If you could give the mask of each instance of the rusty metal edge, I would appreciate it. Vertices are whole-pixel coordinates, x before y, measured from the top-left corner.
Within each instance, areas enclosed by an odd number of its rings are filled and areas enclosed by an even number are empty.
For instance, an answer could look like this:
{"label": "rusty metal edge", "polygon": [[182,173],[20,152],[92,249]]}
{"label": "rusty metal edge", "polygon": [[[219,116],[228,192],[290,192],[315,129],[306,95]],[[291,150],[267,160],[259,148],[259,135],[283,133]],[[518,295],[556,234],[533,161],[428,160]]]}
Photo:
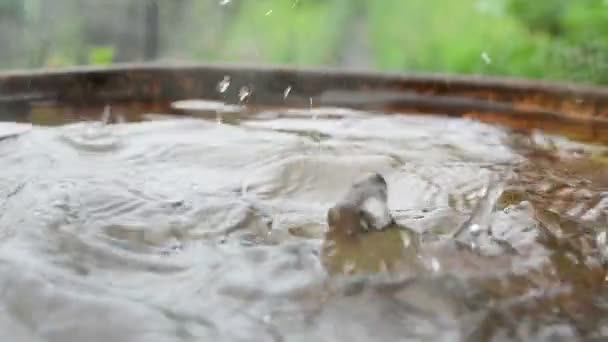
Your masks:
{"label": "rusty metal edge", "polygon": [[[608,101],[608,88],[582,84],[521,79],[509,77],[494,77],[475,75],[425,74],[417,73],[396,73],[344,70],[329,68],[299,68],[265,65],[225,64],[173,64],[142,63],[138,64],[119,64],[107,67],[79,67],[49,70],[17,70],[0,72],[0,95],[40,91],[34,82],[41,79],[89,82],[103,83],[99,78],[109,78],[130,73],[147,73],[153,75],[171,74],[182,77],[206,75],[225,75],[245,79],[252,85],[262,84],[272,77],[276,81],[281,82],[301,84],[305,81],[322,82],[316,87],[303,87],[312,94],[330,89],[359,89],[406,90],[418,87],[436,91],[437,94],[456,94],[460,92],[485,91],[495,93],[498,97],[517,94],[533,95],[560,98],[577,96],[579,101]],[[22,85],[12,89],[6,85]],[[62,90],[55,88],[58,93]]]}
{"label": "rusty metal edge", "polygon": [[[380,94],[378,98],[387,98],[381,94],[390,94],[395,97],[389,102],[380,102],[378,107],[398,112],[416,111],[479,118],[505,116],[519,127],[535,127],[554,120],[562,120],[565,125],[583,125],[594,137],[608,132],[608,88],[579,84],[472,75],[411,74],[345,70],[329,68],[299,68],[269,65],[144,63],[115,65],[107,67],[79,67],[54,70],[17,70],[0,73],[0,106],[10,107],[21,106],[23,111],[33,104],[43,102],[76,109],[105,104],[145,104],[161,110],[169,108],[172,101],[193,98],[202,98],[238,104],[240,91],[245,87],[253,92],[248,99],[249,106],[309,106],[311,102],[316,105],[332,105],[331,100],[324,99],[324,94],[335,90],[350,92],[354,99],[371,94]],[[217,91],[217,84],[226,77],[230,77],[230,86],[224,94]],[[291,90],[289,97],[285,98],[284,93],[289,86]],[[337,101],[342,106],[350,107],[348,102]]]}
{"label": "rusty metal edge", "polygon": [[448,85],[470,84],[487,88],[504,89],[518,89],[537,90],[542,89],[554,93],[577,93],[601,96],[608,96],[608,87],[580,83],[537,80],[505,76],[470,75],[456,74],[426,73],[413,72],[403,73],[333,68],[329,67],[306,67],[259,64],[246,64],[214,63],[210,64],[190,63],[122,63],[103,67],[95,66],[88,66],[68,67],[57,69],[17,69],[0,71],[0,79],[15,77],[27,77],[54,76],[70,74],[75,75],[85,75],[91,73],[105,73],[135,71],[187,71],[191,70],[206,71],[221,71],[228,74],[236,72],[273,72],[306,74],[312,76],[328,76],[339,77],[343,76],[367,79],[376,79],[384,81],[401,81],[436,82]]}

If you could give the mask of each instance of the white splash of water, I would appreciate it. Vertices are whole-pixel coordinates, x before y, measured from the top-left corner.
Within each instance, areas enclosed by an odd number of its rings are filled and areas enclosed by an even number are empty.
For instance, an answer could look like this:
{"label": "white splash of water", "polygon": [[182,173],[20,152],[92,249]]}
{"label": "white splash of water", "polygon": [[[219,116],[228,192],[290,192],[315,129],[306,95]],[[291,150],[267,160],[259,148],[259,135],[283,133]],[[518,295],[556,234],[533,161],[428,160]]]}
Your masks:
{"label": "white splash of water", "polygon": [[481,229],[480,225],[476,223],[470,225],[469,230],[471,233],[475,233],[480,231]]}
{"label": "white splash of water", "polygon": [[231,0],[220,0],[219,5],[223,6],[227,5],[231,3]]}
{"label": "white splash of water", "polygon": [[224,78],[218,84],[216,88],[218,92],[222,93],[226,92],[230,85],[231,80],[230,76],[224,76]]}
{"label": "white splash of water", "polygon": [[[313,101],[312,97],[309,97],[309,108],[312,112],[313,105]],[[317,113],[315,112],[313,112],[312,120],[313,118],[313,120],[317,120]]]}
{"label": "white splash of water", "polygon": [[607,240],[608,240],[606,231],[602,231],[604,232],[599,233],[596,239],[596,242],[598,246],[602,246],[602,247],[606,246]]}
{"label": "white splash of water", "polygon": [[221,113],[219,112],[221,111],[216,111],[216,123],[219,125],[223,124],[223,117]]}
{"label": "white splash of water", "polygon": [[251,90],[246,86],[243,86],[239,91],[239,100],[240,102],[244,102],[251,94]]}

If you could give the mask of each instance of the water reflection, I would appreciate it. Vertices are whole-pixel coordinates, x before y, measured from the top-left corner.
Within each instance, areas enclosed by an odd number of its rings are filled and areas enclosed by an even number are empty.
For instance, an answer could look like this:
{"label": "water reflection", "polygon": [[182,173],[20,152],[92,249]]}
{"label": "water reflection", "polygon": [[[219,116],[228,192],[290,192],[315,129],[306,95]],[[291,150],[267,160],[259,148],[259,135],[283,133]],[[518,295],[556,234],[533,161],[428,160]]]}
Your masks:
{"label": "water reflection", "polygon": [[[385,340],[430,341],[443,340],[488,341],[606,338],[605,247],[607,169],[604,149],[544,136],[551,144],[468,120],[410,116],[403,117],[318,108],[314,110],[274,111],[245,115],[229,124],[216,124],[215,114],[199,119],[174,119],[106,125],[82,123],[51,127],[34,126],[27,134],[0,141],[0,290],[0,335],[11,341],[154,341],[247,340],[360,341]],[[387,203],[394,221],[382,229],[352,234],[333,235],[327,211],[342,200],[355,181],[368,172],[382,173],[388,186]]]}

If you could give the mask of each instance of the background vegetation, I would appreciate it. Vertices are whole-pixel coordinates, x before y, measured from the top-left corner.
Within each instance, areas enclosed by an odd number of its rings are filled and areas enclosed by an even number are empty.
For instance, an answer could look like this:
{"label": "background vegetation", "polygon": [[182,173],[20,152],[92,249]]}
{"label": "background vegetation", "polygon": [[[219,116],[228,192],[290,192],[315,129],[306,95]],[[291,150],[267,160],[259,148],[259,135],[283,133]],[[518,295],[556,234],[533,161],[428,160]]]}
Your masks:
{"label": "background vegetation", "polygon": [[[148,60],[263,63],[372,69],[405,72],[433,72],[502,75],[604,84],[608,83],[608,0],[276,0],[36,0],[0,0],[0,69],[51,67],[92,64],[105,64]],[[150,34],[157,26],[159,35]]]}

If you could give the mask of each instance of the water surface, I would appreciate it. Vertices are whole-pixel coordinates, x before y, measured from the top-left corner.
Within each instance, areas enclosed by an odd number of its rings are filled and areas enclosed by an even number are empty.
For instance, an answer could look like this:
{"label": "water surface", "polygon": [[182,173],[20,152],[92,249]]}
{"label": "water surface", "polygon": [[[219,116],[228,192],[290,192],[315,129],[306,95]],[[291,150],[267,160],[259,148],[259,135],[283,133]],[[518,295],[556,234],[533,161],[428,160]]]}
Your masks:
{"label": "water surface", "polygon": [[[52,127],[35,125],[30,132],[0,141],[0,340],[15,341],[514,341],[563,341],[607,337],[604,254],[606,250],[606,213],[608,178],[604,148],[539,134],[526,136],[469,120],[421,116],[390,116],[339,109],[265,112],[237,118],[178,118],[107,125],[90,121]],[[389,207],[399,224],[412,230],[422,243],[412,257],[423,267],[414,272],[342,278],[328,274],[319,261],[327,209],[342,197],[354,180],[365,172],[381,172],[389,186]]]}

